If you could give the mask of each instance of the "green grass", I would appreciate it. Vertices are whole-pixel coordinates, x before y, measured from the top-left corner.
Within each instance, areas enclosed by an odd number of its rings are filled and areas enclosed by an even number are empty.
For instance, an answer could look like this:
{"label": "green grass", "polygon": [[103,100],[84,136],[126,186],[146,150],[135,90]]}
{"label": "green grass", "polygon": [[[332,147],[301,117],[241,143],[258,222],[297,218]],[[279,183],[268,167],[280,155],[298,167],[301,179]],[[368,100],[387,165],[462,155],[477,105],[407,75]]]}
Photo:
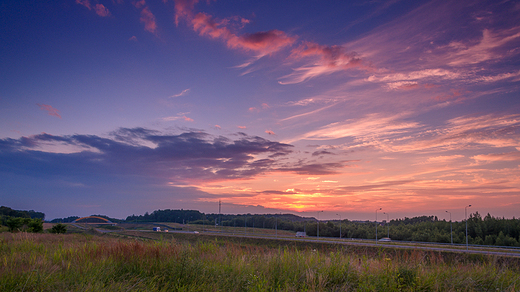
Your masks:
{"label": "green grass", "polygon": [[463,255],[444,255],[437,253],[414,251],[400,251],[381,249],[353,249],[337,245],[306,244],[302,242],[290,245],[282,241],[270,240],[265,241],[230,238],[216,238],[191,234],[161,234],[153,233],[157,240],[116,237],[111,234],[100,235],[92,234],[53,234],[1,233],[0,238],[0,291],[520,291],[520,270],[516,261],[501,258],[482,256],[474,258]]}

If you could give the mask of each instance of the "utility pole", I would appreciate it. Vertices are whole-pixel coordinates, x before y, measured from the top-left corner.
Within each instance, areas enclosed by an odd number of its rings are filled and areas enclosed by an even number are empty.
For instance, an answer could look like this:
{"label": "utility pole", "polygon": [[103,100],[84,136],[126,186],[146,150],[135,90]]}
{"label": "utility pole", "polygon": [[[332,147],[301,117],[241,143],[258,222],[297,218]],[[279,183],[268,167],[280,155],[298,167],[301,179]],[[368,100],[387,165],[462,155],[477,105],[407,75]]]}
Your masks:
{"label": "utility pole", "polygon": [[339,216],[340,220],[339,224],[340,226],[340,238],[339,236],[340,240],[342,238],[341,225],[342,221],[341,220],[341,215],[337,214],[335,215]]}
{"label": "utility pole", "polygon": [[378,238],[377,227],[378,227],[377,218],[377,213],[380,209],[381,210],[383,209],[381,208],[378,209],[377,208],[375,212],[376,216],[376,223],[375,221],[376,225],[376,237],[375,241],[376,239],[376,245],[378,242],[377,243]]}
{"label": "utility pole", "polygon": [[317,239],[319,239],[319,214],[320,212],[324,212],[323,209],[322,211],[318,211],[317,216],[318,217],[317,220]]}
{"label": "utility pole", "polygon": [[466,229],[466,247],[468,251],[468,238],[467,223],[467,208],[472,206],[470,205],[469,205],[465,207],[465,213]]}

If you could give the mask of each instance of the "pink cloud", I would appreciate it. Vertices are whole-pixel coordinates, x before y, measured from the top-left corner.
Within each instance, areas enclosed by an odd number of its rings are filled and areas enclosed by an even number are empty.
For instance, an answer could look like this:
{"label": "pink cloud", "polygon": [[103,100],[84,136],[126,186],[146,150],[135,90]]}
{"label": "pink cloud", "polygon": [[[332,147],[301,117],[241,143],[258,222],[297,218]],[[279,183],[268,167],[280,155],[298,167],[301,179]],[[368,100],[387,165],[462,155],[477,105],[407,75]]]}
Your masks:
{"label": "pink cloud", "polygon": [[145,7],[146,5],[146,4],[145,0],[142,0],[134,2],[134,6],[139,9]]}
{"label": "pink cloud", "polygon": [[188,88],[177,94],[170,96],[170,98],[174,98],[183,96],[189,93],[191,89]]}
{"label": "pink cloud", "polygon": [[92,9],[91,6],[90,1],[88,0],[76,0],[76,3],[82,5],[90,10]]}
{"label": "pink cloud", "polygon": [[189,122],[193,122],[194,120],[188,117],[184,116],[183,115],[184,120]]}
{"label": "pink cloud", "polygon": [[454,54],[448,55],[448,59],[451,60],[448,65],[456,66],[481,63],[482,62],[493,59],[499,58],[502,56],[494,51],[494,50],[506,44],[507,43],[520,37],[519,27],[515,27],[515,28],[505,31],[494,33],[487,29],[483,30],[482,34],[482,38],[478,44],[468,46],[460,42],[453,42],[448,46],[455,51]]}
{"label": "pink cloud", "polygon": [[128,40],[131,41],[137,41],[137,37],[135,36],[130,37]]}
{"label": "pink cloud", "polygon": [[177,26],[180,19],[185,19],[199,35],[221,40],[224,41],[229,48],[255,52],[262,56],[274,53],[285,47],[293,44],[296,39],[279,30],[272,30],[239,36],[232,32],[230,28],[236,24],[240,29],[251,21],[238,17],[233,17],[229,19],[217,20],[210,15],[203,13],[193,13],[194,7],[198,0],[177,0],[175,3],[175,22]]}
{"label": "pink cloud", "polygon": [[267,130],[264,132],[270,135],[276,135],[273,131],[269,130]]}
{"label": "pink cloud", "polygon": [[152,14],[148,7],[144,7],[141,12],[141,14],[140,21],[144,23],[145,25],[145,30],[150,32],[154,34],[156,33],[157,28],[155,16]]}
{"label": "pink cloud", "polygon": [[111,14],[107,8],[104,5],[100,4],[96,4],[94,8],[96,14],[102,17],[107,17],[111,15]]}
{"label": "pink cloud", "polygon": [[245,129],[248,127],[244,126],[236,126],[240,129]]}
{"label": "pink cloud", "polygon": [[175,22],[177,26],[179,22],[179,19],[183,18],[186,19],[192,19],[193,15],[194,5],[198,3],[200,1],[196,0],[176,0],[175,3]]}
{"label": "pink cloud", "polygon": [[221,128],[221,126],[217,125],[215,125],[215,128],[220,130]]}
{"label": "pink cloud", "polygon": [[47,112],[49,115],[57,117],[61,119],[62,118],[60,114],[59,115],[59,110],[56,109],[49,105],[41,104],[37,104],[40,108],[42,110],[47,111]]}
{"label": "pink cloud", "polygon": [[352,68],[369,68],[363,64],[359,56],[354,52],[348,52],[343,46],[325,46],[310,42],[304,42],[302,45],[292,50],[290,58],[296,60],[311,58],[313,62],[308,65],[298,68],[292,73],[283,77],[283,81],[279,82],[282,84],[290,84],[299,83],[318,76],[331,74],[338,71],[346,70]]}

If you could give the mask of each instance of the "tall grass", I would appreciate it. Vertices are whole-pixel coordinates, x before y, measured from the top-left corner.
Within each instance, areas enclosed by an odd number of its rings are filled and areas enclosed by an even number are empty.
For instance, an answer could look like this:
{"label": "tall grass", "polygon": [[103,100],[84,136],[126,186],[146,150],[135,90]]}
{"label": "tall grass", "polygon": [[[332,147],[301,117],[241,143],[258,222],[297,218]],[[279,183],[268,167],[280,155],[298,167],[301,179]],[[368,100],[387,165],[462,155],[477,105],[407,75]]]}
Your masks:
{"label": "tall grass", "polygon": [[51,234],[3,233],[0,237],[0,291],[520,291],[520,272],[517,267],[492,259],[481,261],[470,261],[445,258],[438,254],[419,251],[400,253],[383,252],[368,256],[342,250],[304,248],[283,246],[277,247],[237,243],[223,239],[202,241],[191,243],[181,242],[170,237],[159,241],[146,241],[131,239],[118,239],[107,235],[103,236],[77,234],[55,235]]}

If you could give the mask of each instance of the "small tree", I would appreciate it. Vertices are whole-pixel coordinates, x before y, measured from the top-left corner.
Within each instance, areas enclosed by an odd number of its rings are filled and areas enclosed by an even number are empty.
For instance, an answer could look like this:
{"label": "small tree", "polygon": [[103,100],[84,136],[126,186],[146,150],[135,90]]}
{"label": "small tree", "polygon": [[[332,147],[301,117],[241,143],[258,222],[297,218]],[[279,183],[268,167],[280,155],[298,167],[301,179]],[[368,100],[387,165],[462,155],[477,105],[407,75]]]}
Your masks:
{"label": "small tree", "polygon": [[66,225],[59,223],[58,223],[51,228],[50,232],[53,233],[58,234],[62,233],[66,233],[67,232],[67,228]]}
{"label": "small tree", "polygon": [[43,222],[41,219],[37,218],[33,219],[29,219],[31,220],[27,223],[28,228],[27,231],[30,232],[38,233],[43,231]]}

